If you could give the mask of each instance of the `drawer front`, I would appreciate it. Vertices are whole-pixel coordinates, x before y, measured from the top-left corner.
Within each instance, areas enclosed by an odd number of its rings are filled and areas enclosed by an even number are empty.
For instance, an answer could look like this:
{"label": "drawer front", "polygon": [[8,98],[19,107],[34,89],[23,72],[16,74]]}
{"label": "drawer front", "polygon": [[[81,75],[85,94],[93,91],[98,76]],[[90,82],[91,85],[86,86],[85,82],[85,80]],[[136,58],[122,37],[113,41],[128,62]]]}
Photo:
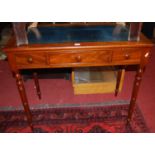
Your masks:
{"label": "drawer front", "polygon": [[45,65],[46,63],[46,55],[42,53],[34,53],[36,54],[28,53],[24,53],[20,54],[15,54],[15,57],[16,65],[20,67],[20,66],[23,67],[38,67],[42,65]]}
{"label": "drawer front", "polygon": [[111,61],[112,51],[108,50],[109,51],[83,51],[69,52],[65,52],[49,53],[48,56],[48,60],[50,61],[48,61],[50,65],[65,65],[69,64],[67,65],[76,64],[92,64],[90,65],[97,64],[103,64],[110,63]]}
{"label": "drawer front", "polygon": [[112,59],[113,63],[121,63],[128,64],[132,63],[130,64],[134,63],[132,64],[136,63],[135,64],[140,62],[141,56],[142,51],[140,49],[130,48],[124,48],[126,49],[121,49],[113,52],[113,56]]}

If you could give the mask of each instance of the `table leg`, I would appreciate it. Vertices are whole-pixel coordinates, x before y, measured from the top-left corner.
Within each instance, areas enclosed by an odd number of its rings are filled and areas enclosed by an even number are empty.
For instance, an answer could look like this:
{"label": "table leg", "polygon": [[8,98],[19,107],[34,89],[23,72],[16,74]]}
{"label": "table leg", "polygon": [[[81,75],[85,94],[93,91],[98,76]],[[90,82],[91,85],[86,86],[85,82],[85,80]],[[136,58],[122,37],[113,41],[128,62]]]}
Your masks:
{"label": "table leg", "polygon": [[19,73],[16,73],[15,76],[18,89],[22,103],[26,114],[29,125],[32,131],[33,131],[32,118],[32,117],[28,103],[28,102],[24,86],[21,76]]}
{"label": "table leg", "polygon": [[150,56],[150,52],[149,51],[144,53],[143,53],[140,64],[135,77],[133,88],[131,98],[129,107],[128,114],[127,124],[130,122],[134,108],[135,108],[136,101],[138,94],[138,93],[142,79],[142,76],[144,72],[146,64],[147,64],[149,56]]}
{"label": "table leg", "polygon": [[115,96],[117,96],[119,91],[120,84],[123,70],[121,69],[118,70],[118,71],[116,85],[115,92]]}
{"label": "table leg", "polygon": [[136,103],[136,98],[137,100],[138,93],[140,86],[142,78],[143,70],[142,68],[139,68],[136,74],[133,88],[132,93],[130,104],[129,106],[128,117],[127,123],[129,123],[131,119],[134,108]]}
{"label": "table leg", "polygon": [[33,74],[34,84],[35,82],[35,87],[37,94],[39,98],[40,100],[41,98],[41,94],[40,87],[38,79],[37,74],[35,71]]}

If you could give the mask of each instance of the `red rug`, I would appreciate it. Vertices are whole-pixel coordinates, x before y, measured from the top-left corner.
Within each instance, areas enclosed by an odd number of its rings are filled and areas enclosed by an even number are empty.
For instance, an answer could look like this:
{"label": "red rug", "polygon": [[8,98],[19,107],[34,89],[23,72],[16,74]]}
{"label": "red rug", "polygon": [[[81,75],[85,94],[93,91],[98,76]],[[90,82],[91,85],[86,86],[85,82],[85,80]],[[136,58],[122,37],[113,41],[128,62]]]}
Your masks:
{"label": "red rug", "polygon": [[[110,105],[108,106],[100,106],[78,107],[74,107],[56,108],[42,109],[38,109],[32,110],[33,117],[34,131],[32,132],[42,133],[50,132],[71,133],[138,133],[149,132],[149,131],[146,125],[143,116],[137,106],[135,109],[131,123],[128,125],[126,125],[126,121],[128,108],[128,105]],[[6,111],[0,112],[0,132],[7,133],[13,132],[24,133],[31,132],[30,128],[28,126],[24,112],[20,110],[21,111]]]}

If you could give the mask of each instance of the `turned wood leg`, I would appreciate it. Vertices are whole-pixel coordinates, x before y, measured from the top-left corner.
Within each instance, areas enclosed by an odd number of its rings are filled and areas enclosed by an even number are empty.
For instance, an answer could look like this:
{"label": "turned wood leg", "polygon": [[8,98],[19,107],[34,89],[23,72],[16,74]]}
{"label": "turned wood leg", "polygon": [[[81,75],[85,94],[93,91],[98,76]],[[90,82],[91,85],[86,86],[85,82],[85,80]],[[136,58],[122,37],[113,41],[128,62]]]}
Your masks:
{"label": "turned wood leg", "polygon": [[24,86],[21,76],[19,73],[16,73],[15,76],[18,89],[22,103],[26,114],[29,125],[32,131],[33,131],[32,118],[32,117],[28,103],[28,102]]}
{"label": "turned wood leg", "polygon": [[118,71],[116,83],[115,94],[116,97],[118,95],[120,84],[123,70],[121,69],[119,70]]}
{"label": "turned wood leg", "polygon": [[33,74],[34,84],[35,82],[35,87],[37,94],[39,98],[40,100],[41,98],[41,94],[40,87],[38,79],[37,74],[35,71]]}
{"label": "turned wood leg", "polygon": [[141,58],[141,61],[135,77],[133,88],[131,98],[129,107],[128,114],[127,124],[129,123],[132,117],[133,111],[135,107],[136,101],[138,94],[138,93],[142,79],[142,76],[144,72],[146,64],[147,64],[149,56],[150,56],[150,52],[148,51],[149,52],[144,52]]}
{"label": "turned wood leg", "polygon": [[127,124],[130,122],[132,115],[133,112],[135,107],[136,101],[138,94],[138,93],[140,86],[142,78],[143,70],[142,68],[139,68],[136,74],[134,83],[133,87],[132,94],[129,107],[128,115]]}

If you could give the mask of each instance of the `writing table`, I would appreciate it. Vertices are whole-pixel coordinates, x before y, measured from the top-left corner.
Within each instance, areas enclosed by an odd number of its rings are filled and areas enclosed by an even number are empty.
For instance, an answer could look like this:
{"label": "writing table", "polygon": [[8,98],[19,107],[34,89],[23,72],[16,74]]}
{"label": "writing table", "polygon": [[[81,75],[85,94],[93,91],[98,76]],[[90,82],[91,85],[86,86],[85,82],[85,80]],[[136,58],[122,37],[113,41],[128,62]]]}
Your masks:
{"label": "writing table", "polygon": [[[12,38],[4,50],[6,51],[11,70],[16,79],[18,90],[20,94],[21,99],[27,118],[29,125],[33,131],[33,124],[32,117],[27,98],[25,89],[20,71],[24,69],[33,69],[56,68],[68,68],[80,67],[111,66],[116,66],[137,65],[138,67],[136,73],[128,112],[128,116],[127,121],[129,122],[131,119],[135,104],[138,93],[139,88],[142,78],[143,73],[149,57],[153,44],[141,33],[139,41],[129,41],[128,39],[129,29],[126,27],[122,27],[118,34],[115,26],[106,26],[96,25],[94,26],[77,26],[69,27],[71,26],[57,27],[56,26],[46,27],[46,26],[34,28],[29,29],[27,33],[27,40],[28,44],[17,46],[16,41],[14,36]],[[38,95],[40,98],[40,91],[36,74],[34,74],[34,77],[37,88]],[[22,36],[22,32],[20,32],[21,37]],[[116,89],[116,95],[117,93],[117,87]]]}

